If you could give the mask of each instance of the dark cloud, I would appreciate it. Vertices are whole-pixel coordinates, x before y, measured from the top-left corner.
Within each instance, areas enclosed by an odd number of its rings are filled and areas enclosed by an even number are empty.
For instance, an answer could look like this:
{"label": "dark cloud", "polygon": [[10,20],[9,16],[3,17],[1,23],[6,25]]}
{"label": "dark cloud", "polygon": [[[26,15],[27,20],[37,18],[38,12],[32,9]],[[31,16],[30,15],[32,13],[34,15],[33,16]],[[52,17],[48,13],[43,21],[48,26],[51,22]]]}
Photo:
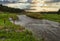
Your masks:
{"label": "dark cloud", "polygon": [[51,0],[54,2],[60,2],[60,0]]}
{"label": "dark cloud", "polygon": [[46,2],[60,2],[60,0],[46,0]]}

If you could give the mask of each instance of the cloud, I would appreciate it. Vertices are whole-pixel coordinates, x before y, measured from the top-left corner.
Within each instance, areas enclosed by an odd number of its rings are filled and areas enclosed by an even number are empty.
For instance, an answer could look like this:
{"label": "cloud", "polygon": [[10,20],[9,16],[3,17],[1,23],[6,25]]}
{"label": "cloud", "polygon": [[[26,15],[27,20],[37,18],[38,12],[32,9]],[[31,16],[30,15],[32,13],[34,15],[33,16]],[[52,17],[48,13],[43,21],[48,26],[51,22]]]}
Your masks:
{"label": "cloud", "polygon": [[54,2],[60,2],[60,0],[47,0],[45,1]]}

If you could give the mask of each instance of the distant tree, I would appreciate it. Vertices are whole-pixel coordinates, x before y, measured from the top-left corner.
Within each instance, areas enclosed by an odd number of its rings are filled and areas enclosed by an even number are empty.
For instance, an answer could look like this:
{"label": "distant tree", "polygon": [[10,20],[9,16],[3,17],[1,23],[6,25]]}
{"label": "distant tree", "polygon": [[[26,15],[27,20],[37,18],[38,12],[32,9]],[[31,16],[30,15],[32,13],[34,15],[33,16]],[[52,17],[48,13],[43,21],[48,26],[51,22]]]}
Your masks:
{"label": "distant tree", "polygon": [[0,5],[0,11],[6,12],[17,13],[21,13],[26,12],[24,10],[16,8],[11,8],[6,6]]}
{"label": "distant tree", "polygon": [[60,14],[60,10],[59,8],[58,14]]}

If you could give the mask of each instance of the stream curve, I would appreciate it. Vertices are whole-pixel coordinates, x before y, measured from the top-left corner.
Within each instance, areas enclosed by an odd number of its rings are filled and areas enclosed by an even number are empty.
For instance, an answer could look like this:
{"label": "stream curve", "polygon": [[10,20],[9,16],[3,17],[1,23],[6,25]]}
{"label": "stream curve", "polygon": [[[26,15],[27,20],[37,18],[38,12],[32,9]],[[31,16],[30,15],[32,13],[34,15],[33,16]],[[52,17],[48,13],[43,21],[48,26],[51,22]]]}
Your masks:
{"label": "stream curve", "polygon": [[19,19],[19,21],[15,21],[15,24],[23,26],[28,29],[32,31],[35,36],[39,38],[41,37],[44,38],[45,41],[60,41],[60,23],[47,20],[43,19],[44,20],[35,19],[28,17],[25,15],[18,15]]}

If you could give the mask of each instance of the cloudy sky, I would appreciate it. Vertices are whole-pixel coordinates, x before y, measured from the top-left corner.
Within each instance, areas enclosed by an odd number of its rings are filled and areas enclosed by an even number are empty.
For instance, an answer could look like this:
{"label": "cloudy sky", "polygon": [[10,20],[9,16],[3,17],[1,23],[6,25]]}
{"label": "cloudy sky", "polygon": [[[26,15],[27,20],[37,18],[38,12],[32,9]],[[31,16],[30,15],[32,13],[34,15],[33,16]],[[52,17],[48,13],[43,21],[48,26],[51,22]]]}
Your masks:
{"label": "cloudy sky", "polygon": [[[59,2],[60,0],[46,0],[48,1]],[[11,1],[19,1],[17,0],[8,0]],[[0,0],[0,1],[4,1],[2,0]]]}
{"label": "cloudy sky", "polygon": [[[5,0],[6,1],[10,1],[13,2],[11,1],[20,2],[31,2],[33,0]],[[60,2],[60,0],[45,0],[48,2]],[[1,0],[0,1],[5,1],[3,0]]]}
{"label": "cloudy sky", "polygon": [[46,0],[49,1],[56,2],[60,2],[60,0]]}

